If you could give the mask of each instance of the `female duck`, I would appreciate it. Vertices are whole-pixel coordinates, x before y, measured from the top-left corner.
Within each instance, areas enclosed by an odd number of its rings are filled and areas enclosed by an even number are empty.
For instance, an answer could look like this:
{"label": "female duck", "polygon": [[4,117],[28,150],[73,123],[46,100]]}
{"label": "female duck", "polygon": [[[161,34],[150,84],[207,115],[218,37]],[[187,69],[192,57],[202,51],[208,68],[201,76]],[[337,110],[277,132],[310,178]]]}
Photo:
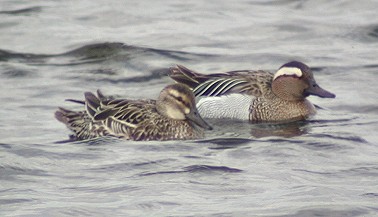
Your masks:
{"label": "female duck", "polygon": [[292,61],[281,66],[275,74],[265,71],[251,71],[247,70],[205,75],[197,73],[179,65],[170,69],[170,77],[178,82],[186,84],[193,88],[194,94],[199,97],[206,96],[201,98],[197,105],[199,111],[202,117],[211,118],[230,118],[248,120],[253,123],[260,122],[281,122],[301,120],[305,119],[316,113],[315,107],[306,99],[307,96],[314,95],[325,98],[334,98],[335,95],[321,88],[316,82],[310,68],[306,65],[297,61]]}
{"label": "female duck", "polygon": [[[99,90],[96,96],[89,92],[85,92],[85,101],[81,102],[85,105],[85,111],[72,111],[62,108],[55,112],[55,118],[66,125],[74,134],[72,139],[82,140],[105,136],[113,136],[130,140],[174,140],[195,139],[203,137],[204,132],[202,128],[212,129],[200,116],[195,105],[194,96],[191,90],[186,85],[180,84],[174,84],[166,87],[162,90],[157,100],[140,100],[112,99],[105,97]],[[70,100],[76,102],[80,101]]]}

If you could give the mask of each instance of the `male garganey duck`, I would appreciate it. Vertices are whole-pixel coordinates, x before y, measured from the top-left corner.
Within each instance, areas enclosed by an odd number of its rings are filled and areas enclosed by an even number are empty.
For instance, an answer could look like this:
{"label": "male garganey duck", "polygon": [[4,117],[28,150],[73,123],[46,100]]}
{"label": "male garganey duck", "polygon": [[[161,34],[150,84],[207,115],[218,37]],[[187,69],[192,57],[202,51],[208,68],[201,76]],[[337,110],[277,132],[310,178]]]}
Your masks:
{"label": "male garganey duck", "polygon": [[310,95],[315,95],[324,98],[335,98],[334,94],[323,89],[317,84],[310,68],[306,65],[297,61],[292,61],[281,66],[275,74],[265,71],[260,70],[256,71],[245,70],[214,74],[203,74],[197,73],[180,65],[170,68],[169,76],[177,82],[186,84],[192,88],[195,95],[200,98],[197,107],[202,117],[207,118],[231,118],[244,120],[248,120],[253,123],[260,122],[283,122],[301,120],[308,118],[316,113],[315,107],[305,98]]}

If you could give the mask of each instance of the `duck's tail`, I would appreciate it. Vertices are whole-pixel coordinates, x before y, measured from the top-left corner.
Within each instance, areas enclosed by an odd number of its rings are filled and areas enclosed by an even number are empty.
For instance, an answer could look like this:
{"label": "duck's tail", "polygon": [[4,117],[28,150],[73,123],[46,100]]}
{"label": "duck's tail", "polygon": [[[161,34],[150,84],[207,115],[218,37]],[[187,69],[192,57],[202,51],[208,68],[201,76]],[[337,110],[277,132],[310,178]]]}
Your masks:
{"label": "duck's tail", "polygon": [[98,107],[103,99],[107,99],[98,89],[97,96],[89,92],[85,93],[85,101],[75,100],[67,100],[69,101],[79,103],[85,105],[86,109],[85,111],[74,111],[70,110],[60,107],[58,109],[55,113],[55,118],[59,121],[66,125],[68,129],[69,129],[73,132],[73,136],[70,137],[76,140],[83,140],[95,138],[100,136],[104,136],[108,134],[107,130],[103,126],[101,122],[95,120],[94,117],[96,113]]}
{"label": "duck's tail", "polygon": [[73,132],[73,136],[69,136],[75,140],[82,140],[89,139],[97,137],[97,136],[92,133],[91,132],[92,124],[93,126],[92,119],[83,111],[73,111],[60,107],[59,107],[57,111],[55,113],[55,118],[59,121],[66,125],[68,129],[69,129]]}
{"label": "duck's tail", "polygon": [[211,77],[207,75],[198,73],[185,67],[181,65],[176,65],[175,67],[171,67],[168,74],[171,78],[177,82],[185,84],[194,89],[199,85],[204,82],[210,79]]}

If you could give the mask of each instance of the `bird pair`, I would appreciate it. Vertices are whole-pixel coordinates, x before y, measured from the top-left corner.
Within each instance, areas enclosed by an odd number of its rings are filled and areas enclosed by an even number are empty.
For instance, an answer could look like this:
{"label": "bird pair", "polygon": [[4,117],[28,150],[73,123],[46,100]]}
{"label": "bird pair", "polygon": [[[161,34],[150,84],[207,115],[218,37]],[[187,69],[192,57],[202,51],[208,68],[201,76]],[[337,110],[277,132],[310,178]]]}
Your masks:
{"label": "bird pair", "polygon": [[[335,95],[321,88],[316,82],[310,67],[296,60],[282,65],[275,74],[261,70],[255,71],[245,70],[214,74],[200,74],[179,65],[170,69],[169,76],[178,83],[166,86],[161,92],[157,100],[140,100],[114,99],[104,96],[99,90],[96,95],[86,91],[84,101],[71,100],[85,105],[85,111],[73,111],[62,108],[55,112],[55,117],[73,132],[72,138],[76,140],[83,140],[106,136],[113,136],[133,140],[178,140],[203,138],[205,129],[211,130],[213,128],[201,118],[227,118],[248,120],[252,123],[265,122],[286,122],[306,119],[316,113],[315,107],[305,98],[310,95],[314,95],[325,98],[334,98]],[[199,98],[196,106],[195,97]]]}

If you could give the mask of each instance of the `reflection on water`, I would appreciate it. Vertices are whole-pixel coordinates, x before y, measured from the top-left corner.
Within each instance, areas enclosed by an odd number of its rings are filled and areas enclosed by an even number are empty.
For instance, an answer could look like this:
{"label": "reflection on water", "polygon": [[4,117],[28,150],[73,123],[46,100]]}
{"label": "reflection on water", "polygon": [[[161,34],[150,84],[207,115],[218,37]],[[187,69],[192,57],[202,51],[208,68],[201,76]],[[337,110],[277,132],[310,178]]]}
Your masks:
{"label": "reflection on water", "polygon": [[293,123],[277,124],[264,124],[252,125],[251,128],[251,135],[254,137],[259,138],[273,136],[283,137],[288,138],[302,135],[307,133],[306,124],[305,122],[291,122]]}

